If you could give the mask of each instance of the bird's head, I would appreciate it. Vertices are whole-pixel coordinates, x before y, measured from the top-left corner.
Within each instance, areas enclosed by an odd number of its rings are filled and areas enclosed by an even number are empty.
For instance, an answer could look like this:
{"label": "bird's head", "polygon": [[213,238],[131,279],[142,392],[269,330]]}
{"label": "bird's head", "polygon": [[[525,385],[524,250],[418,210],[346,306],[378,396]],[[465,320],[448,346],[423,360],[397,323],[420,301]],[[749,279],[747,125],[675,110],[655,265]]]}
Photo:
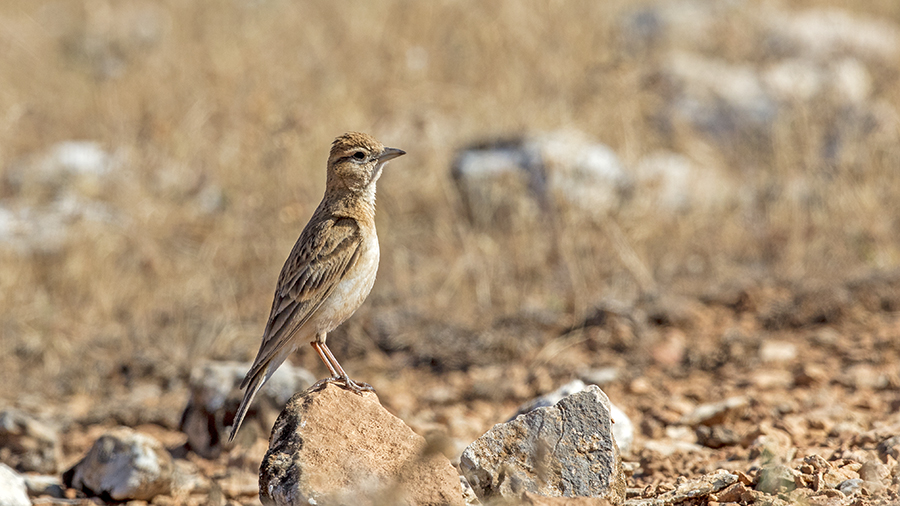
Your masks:
{"label": "bird's head", "polygon": [[375,185],[381,174],[385,164],[390,160],[405,154],[405,151],[394,148],[387,148],[373,137],[364,133],[350,132],[336,138],[333,142],[328,162],[327,183],[328,188],[341,189],[345,188],[355,193],[370,193],[374,196]]}

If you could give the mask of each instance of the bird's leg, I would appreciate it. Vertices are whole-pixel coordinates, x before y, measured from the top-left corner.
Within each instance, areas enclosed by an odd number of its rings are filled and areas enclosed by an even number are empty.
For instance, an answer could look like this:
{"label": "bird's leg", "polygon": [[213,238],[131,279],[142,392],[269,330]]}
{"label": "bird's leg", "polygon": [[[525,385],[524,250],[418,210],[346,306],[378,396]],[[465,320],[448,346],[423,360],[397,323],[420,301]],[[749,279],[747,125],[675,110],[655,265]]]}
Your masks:
{"label": "bird's leg", "polygon": [[318,341],[311,341],[310,344],[318,354],[320,358],[324,363],[329,370],[331,375],[331,379],[337,379],[341,377],[328,359],[328,358],[323,352],[322,348],[325,344]]}
{"label": "bird's leg", "polygon": [[331,373],[330,377],[317,381],[308,389],[312,391],[317,391],[329,383],[342,380],[338,373],[328,359],[322,349],[322,343],[315,341],[310,342],[310,344],[316,351],[320,358],[325,364]]}
{"label": "bird's leg", "polygon": [[338,382],[343,382],[348,389],[360,395],[364,391],[369,391],[374,392],[374,387],[365,383],[357,383],[351,380],[325,343],[318,340],[309,343],[315,349],[319,356],[331,373],[331,377],[317,381],[310,389],[317,389],[329,383]]}
{"label": "bird's leg", "polygon": [[325,353],[336,368],[340,379],[344,381],[347,388],[360,395],[363,391],[373,392],[375,391],[373,387],[366,383],[357,383],[350,379],[348,375],[341,366],[325,343],[321,343],[321,347],[323,348]]}

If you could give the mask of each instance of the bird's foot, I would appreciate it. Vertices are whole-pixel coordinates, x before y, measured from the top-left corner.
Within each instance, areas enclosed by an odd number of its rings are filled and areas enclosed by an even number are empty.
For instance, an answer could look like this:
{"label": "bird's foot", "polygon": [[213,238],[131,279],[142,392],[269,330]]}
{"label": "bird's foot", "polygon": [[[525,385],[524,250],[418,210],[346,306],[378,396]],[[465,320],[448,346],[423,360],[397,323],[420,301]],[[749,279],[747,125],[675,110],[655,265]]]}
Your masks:
{"label": "bird's foot", "polygon": [[336,383],[340,386],[357,394],[362,395],[363,392],[375,392],[375,388],[367,383],[362,382],[358,383],[345,376],[343,377],[337,376],[339,377],[331,377],[320,380],[311,386],[309,390],[317,391],[323,389],[327,384]]}
{"label": "bird's foot", "polygon": [[370,384],[362,382],[357,383],[352,380],[349,377],[339,378],[344,381],[345,388],[352,391],[357,394],[362,395],[363,392],[375,392],[375,389]]}

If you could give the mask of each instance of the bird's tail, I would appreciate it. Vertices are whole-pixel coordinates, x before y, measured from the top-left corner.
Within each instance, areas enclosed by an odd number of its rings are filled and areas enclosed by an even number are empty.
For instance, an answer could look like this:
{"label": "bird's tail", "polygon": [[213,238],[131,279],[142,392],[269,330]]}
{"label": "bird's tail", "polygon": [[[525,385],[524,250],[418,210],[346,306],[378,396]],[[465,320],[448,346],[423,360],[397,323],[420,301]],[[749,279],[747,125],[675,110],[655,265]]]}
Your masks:
{"label": "bird's tail", "polygon": [[240,427],[255,396],[264,384],[270,375],[267,367],[255,371],[251,370],[248,374],[244,381],[246,388],[243,398],[236,413],[229,438],[229,442],[233,441]]}

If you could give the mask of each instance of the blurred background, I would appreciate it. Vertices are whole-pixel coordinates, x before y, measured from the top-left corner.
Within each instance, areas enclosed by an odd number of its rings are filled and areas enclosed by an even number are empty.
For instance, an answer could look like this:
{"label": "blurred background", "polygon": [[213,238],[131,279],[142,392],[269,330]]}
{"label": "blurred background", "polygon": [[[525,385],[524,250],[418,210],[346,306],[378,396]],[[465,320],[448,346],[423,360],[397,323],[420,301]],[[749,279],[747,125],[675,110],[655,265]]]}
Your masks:
{"label": "blurred background", "polygon": [[[499,414],[531,395],[554,388],[585,367],[617,366],[630,381],[652,366],[670,375],[713,363],[690,358],[701,341],[714,351],[731,335],[719,314],[684,308],[683,300],[732,308],[737,327],[752,332],[839,321],[861,297],[853,289],[861,278],[881,287],[874,310],[898,314],[896,286],[882,284],[900,267],[900,4],[894,0],[741,0],[476,2],[463,0],[351,2],[266,0],[191,1],[6,1],[0,4],[0,391],[2,402],[43,410],[58,404],[76,415],[97,412],[94,400],[117,394],[153,398],[175,391],[181,400],[191,368],[202,360],[251,360],[257,351],[280,267],[322,195],[329,142],[347,130],[365,131],[409,154],[391,163],[379,184],[377,224],[383,252],[378,280],[366,304],[328,341],[353,377],[375,384],[389,408],[410,414],[419,399],[411,387],[425,375],[468,392],[435,403],[482,399],[507,401]],[[640,307],[652,327],[630,333],[602,323]],[[294,359],[322,378],[324,371],[314,354],[302,349]],[[805,321],[793,303],[826,304]],[[528,386],[493,390],[502,377]],[[500,415],[490,414],[471,433],[478,434]],[[597,333],[570,332],[595,325]],[[513,362],[525,369],[503,372]]]}

